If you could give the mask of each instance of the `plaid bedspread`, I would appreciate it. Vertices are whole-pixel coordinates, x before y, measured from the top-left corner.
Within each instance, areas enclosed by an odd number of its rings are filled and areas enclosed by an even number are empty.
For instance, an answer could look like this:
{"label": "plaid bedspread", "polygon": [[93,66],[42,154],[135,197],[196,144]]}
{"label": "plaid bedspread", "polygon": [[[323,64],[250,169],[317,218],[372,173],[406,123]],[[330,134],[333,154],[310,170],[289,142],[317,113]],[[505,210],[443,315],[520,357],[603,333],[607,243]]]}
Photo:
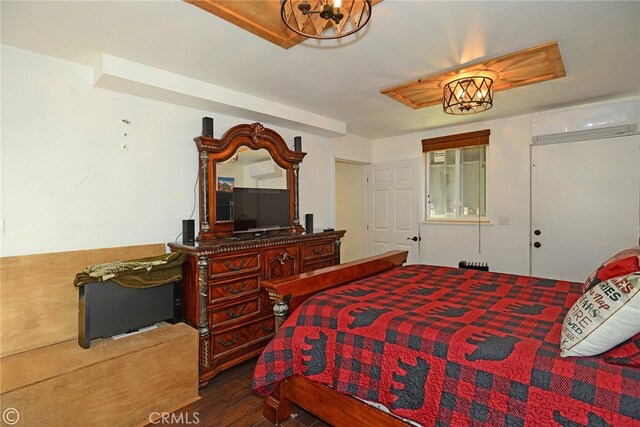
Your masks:
{"label": "plaid bedspread", "polygon": [[420,265],[410,265],[316,295],[303,304],[285,323],[260,357],[254,372],[253,388],[258,394],[268,395],[278,382],[293,374],[299,374],[343,393],[383,404],[395,415],[429,426],[495,425],[500,426],[640,426],[640,369],[606,364],[602,357],[564,358],[559,357],[559,338],[564,315],[581,294],[581,284],[472,270]]}

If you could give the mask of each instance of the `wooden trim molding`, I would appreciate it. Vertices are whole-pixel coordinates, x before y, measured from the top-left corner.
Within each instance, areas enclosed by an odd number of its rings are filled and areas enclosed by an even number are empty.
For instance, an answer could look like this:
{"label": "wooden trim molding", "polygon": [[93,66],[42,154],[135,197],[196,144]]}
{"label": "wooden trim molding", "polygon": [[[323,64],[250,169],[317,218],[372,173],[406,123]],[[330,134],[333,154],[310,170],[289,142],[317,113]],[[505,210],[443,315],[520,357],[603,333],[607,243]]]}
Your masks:
{"label": "wooden trim molding", "polygon": [[424,139],[422,141],[422,151],[425,152],[443,150],[457,148],[463,148],[489,144],[490,129],[482,130],[439,137]]}

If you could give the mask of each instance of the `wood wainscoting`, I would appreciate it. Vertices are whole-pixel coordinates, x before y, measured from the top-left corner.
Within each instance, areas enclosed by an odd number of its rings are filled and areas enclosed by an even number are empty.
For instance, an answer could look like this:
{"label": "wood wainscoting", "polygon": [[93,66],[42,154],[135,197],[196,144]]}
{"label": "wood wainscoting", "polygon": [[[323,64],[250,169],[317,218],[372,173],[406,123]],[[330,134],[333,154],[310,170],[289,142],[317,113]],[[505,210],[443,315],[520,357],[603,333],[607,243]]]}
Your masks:
{"label": "wood wainscoting", "polygon": [[0,258],[1,267],[0,282],[1,313],[0,410],[13,420],[19,417],[20,425],[42,425],[53,426],[84,425],[106,426],[119,425],[144,425],[161,416],[198,400],[198,331],[183,323],[173,325],[160,323],[157,328],[120,339],[96,339],[89,350],[78,345],[78,290],[73,284],[75,275],[91,264],[147,257],[166,253],[164,244],[146,245],[9,257]]}
{"label": "wood wainscoting", "polygon": [[166,245],[163,243],[153,244],[29,255],[0,258],[0,299],[2,306],[0,317],[0,357],[3,357],[41,347],[77,338],[78,334],[78,289],[72,284],[76,275],[89,265],[113,261],[147,257],[166,253]]}

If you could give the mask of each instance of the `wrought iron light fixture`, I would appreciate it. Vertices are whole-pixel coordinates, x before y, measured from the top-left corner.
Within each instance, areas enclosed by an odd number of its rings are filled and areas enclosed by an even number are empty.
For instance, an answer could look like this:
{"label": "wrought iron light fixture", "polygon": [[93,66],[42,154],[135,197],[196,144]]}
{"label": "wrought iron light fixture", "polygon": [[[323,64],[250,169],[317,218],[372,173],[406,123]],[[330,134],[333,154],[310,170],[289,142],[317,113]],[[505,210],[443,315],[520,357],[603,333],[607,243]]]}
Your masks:
{"label": "wrought iron light fixture", "polygon": [[322,39],[335,39],[345,37],[355,33],[363,28],[369,21],[372,9],[371,0],[281,0],[281,17],[286,26],[295,33],[309,38]]}
{"label": "wrought iron light fixture", "polygon": [[458,75],[444,82],[443,101],[443,108],[445,113],[455,115],[460,115],[471,114],[488,110],[493,106],[493,85],[495,77],[495,73],[484,71],[480,72],[475,72],[471,75]]}

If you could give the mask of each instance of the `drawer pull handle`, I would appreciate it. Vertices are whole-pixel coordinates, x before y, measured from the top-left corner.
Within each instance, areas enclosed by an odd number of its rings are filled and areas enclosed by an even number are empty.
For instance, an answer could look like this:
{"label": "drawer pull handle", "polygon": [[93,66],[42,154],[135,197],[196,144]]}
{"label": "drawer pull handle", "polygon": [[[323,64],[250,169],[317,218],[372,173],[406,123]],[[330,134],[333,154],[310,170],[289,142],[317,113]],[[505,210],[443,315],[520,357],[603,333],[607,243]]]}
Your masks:
{"label": "drawer pull handle", "polygon": [[225,288],[227,291],[228,292],[232,294],[238,294],[244,292],[248,284],[247,281],[243,281],[245,282],[242,282],[242,286],[238,289],[237,290],[233,289],[234,288],[229,285],[228,284]]}
{"label": "drawer pull handle", "polygon": [[275,326],[270,328],[266,327],[263,325],[261,325],[261,329],[266,332],[269,333],[271,333],[275,331]]}
{"label": "drawer pull handle", "polygon": [[282,265],[283,265],[290,260],[295,260],[295,258],[285,251],[282,251],[276,260],[277,261]]}
{"label": "drawer pull handle", "polygon": [[236,343],[238,339],[238,335],[236,334],[234,334],[232,338],[229,342],[225,342],[223,339],[218,339],[218,343],[222,346],[226,348],[227,347],[229,347]]}
{"label": "drawer pull handle", "polygon": [[237,266],[228,261],[225,261],[224,265],[231,271],[237,271],[242,270],[245,266],[247,262],[247,260],[245,257]]}
{"label": "drawer pull handle", "polygon": [[230,310],[226,311],[226,313],[229,317],[230,318],[237,318],[245,314],[246,308],[247,308],[246,304],[242,306],[241,307],[237,314]]}
{"label": "drawer pull handle", "polygon": [[317,249],[319,248],[313,248],[313,250],[312,250],[315,255],[320,255],[325,253],[323,249],[321,248]]}

